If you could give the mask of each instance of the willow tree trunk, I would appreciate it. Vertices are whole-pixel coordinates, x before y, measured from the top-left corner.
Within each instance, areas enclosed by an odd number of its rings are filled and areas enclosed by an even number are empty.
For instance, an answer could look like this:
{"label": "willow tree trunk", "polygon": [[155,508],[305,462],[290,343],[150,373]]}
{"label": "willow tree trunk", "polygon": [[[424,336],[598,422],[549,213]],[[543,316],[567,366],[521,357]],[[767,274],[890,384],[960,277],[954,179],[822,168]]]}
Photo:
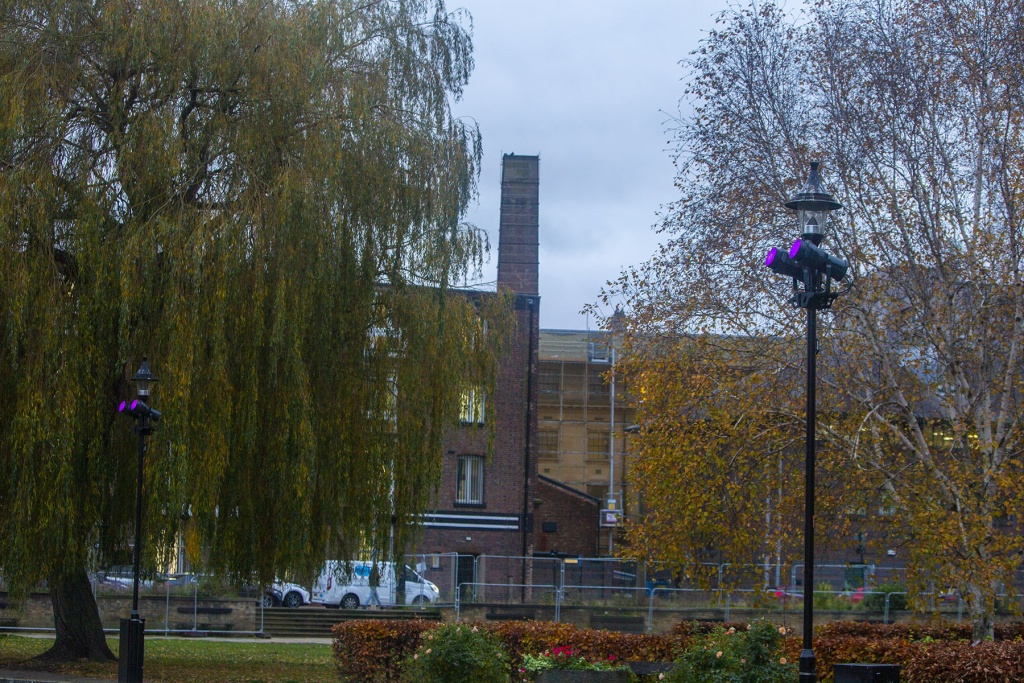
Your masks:
{"label": "willow tree trunk", "polygon": [[85,569],[79,569],[68,576],[53,578],[49,583],[56,635],[54,646],[39,657],[53,661],[67,661],[87,658],[94,661],[112,661],[117,659],[107,645],[95,598]]}

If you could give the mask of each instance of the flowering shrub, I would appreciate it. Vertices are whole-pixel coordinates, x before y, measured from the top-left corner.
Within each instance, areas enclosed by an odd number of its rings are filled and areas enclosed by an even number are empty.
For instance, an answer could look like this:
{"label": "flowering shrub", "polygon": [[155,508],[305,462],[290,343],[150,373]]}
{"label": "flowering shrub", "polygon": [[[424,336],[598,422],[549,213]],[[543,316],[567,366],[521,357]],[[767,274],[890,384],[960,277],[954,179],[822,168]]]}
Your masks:
{"label": "flowering shrub", "polygon": [[419,646],[413,655],[406,660],[403,680],[409,683],[462,683],[466,681],[477,683],[505,683],[508,679],[508,657],[498,639],[477,625],[446,624],[425,633],[421,637]]}
{"label": "flowering shrub", "polygon": [[745,630],[717,628],[704,638],[695,640],[684,654],[677,660],[674,669],[663,679],[669,683],[780,683],[796,680],[797,674],[795,665],[789,662],[783,650],[784,627],[777,627],[768,621],[757,621]]}
{"label": "flowering shrub", "polygon": [[604,659],[588,659],[581,655],[579,651],[570,646],[560,646],[546,651],[539,655],[527,654],[523,656],[522,664],[518,670],[521,680],[525,682],[534,680],[540,672],[550,670],[595,670],[599,671],[621,669],[628,668],[618,662],[614,655],[609,655]]}

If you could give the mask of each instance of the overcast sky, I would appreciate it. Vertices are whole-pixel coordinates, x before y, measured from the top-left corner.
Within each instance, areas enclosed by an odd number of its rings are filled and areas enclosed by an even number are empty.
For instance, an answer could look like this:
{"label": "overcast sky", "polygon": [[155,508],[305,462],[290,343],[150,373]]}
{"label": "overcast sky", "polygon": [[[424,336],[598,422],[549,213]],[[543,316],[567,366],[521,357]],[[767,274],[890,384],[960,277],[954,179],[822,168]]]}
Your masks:
{"label": "overcast sky", "polygon": [[601,287],[626,267],[644,262],[653,254],[660,239],[653,229],[660,208],[677,197],[666,121],[678,111],[685,73],[681,64],[714,23],[714,16],[729,5],[727,0],[449,0],[449,9],[462,6],[472,14],[475,69],[462,101],[455,105],[455,114],[476,120],[482,132],[484,153],[479,204],[471,208],[467,219],[488,231],[492,246],[491,261],[483,273],[483,283],[496,280],[501,157],[503,153],[540,155],[540,265],[541,327],[563,329],[592,329],[597,325],[579,312],[588,303],[596,302]]}

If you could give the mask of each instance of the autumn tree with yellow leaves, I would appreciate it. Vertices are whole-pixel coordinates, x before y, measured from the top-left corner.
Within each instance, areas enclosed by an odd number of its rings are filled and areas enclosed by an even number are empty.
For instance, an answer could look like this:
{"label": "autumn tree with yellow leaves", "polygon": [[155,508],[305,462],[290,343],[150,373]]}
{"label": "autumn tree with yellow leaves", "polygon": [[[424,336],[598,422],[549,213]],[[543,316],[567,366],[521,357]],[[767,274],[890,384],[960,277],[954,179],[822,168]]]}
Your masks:
{"label": "autumn tree with yellow leaves", "polygon": [[478,130],[450,114],[473,68],[467,17],[436,0],[315,0],[305,3],[190,0],[3,0],[0,4],[0,523],[0,572],[17,591],[47,580],[58,630],[52,657],[109,657],[86,570],[127,552],[133,527],[135,475],[133,435],[114,407],[131,392],[128,378],[145,354],[159,379],[153,401],[165,417],[150,443],[145,472],[143,566],[161,568],[166,551],[181,537],[192,559],[238,581],[270,581],[281,572],[311,576],[325,556],[344,556],[363,542],[381,546],[395,515],[397,553],[413,531],[404,521],[425,508],[440,476],[443,429],[457,421],[461,389],[490,384],[507,302],[502,297],[469,298],[450,289],[479,267],[487,247],[484,233],[460,220],[475,190],[481,148]]}
{"label": "autumn tree with yellow leaves", "polygon": [[676,122],[679,199],[666,214],[662,230],[669,239],[650,262],[624,273],[605,295],[629,305],[628,372],[641,401],[638,481],[648,512],[631,531],[634,553],[681,564],[717,548],[726,561],[749,562],[793,542],[803,520],[798,499],[803,477],[799,451],[803,427],[803,314],[789,305],[790,283],[763,267],[769,247],[788,247],[797,236],[794,216],[782,206],[804,179],[808,161],[821,160],[826,185],[845,208],[833,215],[825,237],[830,250],[851,262],[851,273],[832,312],[819,316],[818,548],[843,532],[852,512],[877,535],[898,532],[916,591],[952,585],[966,601],[976,640],[992,636],[996,594],[1014,590],[1013,574],[1024,560],[1021,405],[1024,296],[1021,208],[1024,203],[1024,125],[1020,56],[1024,43],[1024,4],[1016,0],[824,0],[795,15],[770,2],[725,12],[692,57],[687,95],[694,112]]}

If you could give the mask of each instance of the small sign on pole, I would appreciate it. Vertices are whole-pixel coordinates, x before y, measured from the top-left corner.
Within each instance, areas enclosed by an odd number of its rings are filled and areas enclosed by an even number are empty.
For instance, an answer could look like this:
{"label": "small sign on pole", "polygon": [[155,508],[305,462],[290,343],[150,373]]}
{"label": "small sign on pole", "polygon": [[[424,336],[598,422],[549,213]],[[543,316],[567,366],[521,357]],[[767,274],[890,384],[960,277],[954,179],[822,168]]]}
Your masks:
{"label": "small sign on pole", "polygon": [[617,527],[619,524],[620,516],[621,512],[617,509],[604,509],[601,511],[600,522],[600,527]]}

